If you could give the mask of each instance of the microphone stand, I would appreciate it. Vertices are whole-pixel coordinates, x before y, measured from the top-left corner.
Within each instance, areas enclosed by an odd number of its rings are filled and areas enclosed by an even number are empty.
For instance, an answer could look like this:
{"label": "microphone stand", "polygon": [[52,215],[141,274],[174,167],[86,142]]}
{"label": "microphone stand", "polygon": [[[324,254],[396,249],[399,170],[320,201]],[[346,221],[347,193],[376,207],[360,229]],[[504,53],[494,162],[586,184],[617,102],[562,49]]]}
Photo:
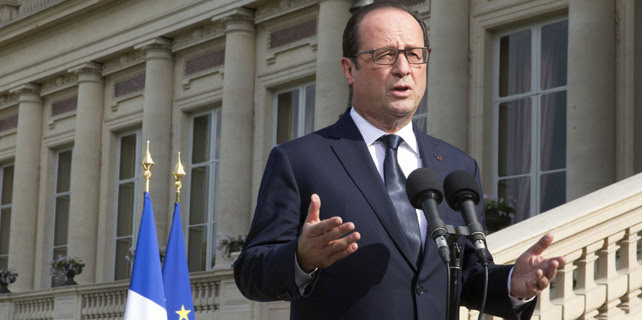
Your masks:
{"label": "microphone stand", "polygon": [[467,226],[458,226],[446,225],[446,229],[449,234],[448,240],[447,240],[450,252],[450,259],[451,263],[446,266],[450,269],[447,273],[448,288],[447,305],[446,314],[448,320],[459,320],[459,307],[458,303],[459,289],[459,281],[461,273],[461,264],[462,262],[461,249],[457,241],[460,236],[468,236],[470,233]]}

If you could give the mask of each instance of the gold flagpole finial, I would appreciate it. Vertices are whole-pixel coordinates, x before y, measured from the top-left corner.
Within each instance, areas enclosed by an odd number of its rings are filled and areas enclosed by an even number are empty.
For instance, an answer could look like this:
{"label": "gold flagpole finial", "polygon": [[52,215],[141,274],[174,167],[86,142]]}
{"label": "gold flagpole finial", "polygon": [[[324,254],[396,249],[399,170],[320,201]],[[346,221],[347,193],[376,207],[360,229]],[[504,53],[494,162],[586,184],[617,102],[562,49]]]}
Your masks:
{"label": "gold flagpole finial", "polygon": [[143,176],[145,179],[145,191],[149,193],[149,182],[152,175],[151,170],[151,168],[154,164],[149,149],[149,140],[147,141],[146,152],[145,156],[141,164],[144,169]]}
{"label": "gold flagpole finial", "polygon": [[180,154],[180,150],[178,153],[178,160],[172,175],[173,176],[175,181],[174,183],[174,187],[176,190],[176,198],[175,202],[180,204],[180,190],[182,186],[182,179],[185,175],[185,172],[183,166],[181,162]]}

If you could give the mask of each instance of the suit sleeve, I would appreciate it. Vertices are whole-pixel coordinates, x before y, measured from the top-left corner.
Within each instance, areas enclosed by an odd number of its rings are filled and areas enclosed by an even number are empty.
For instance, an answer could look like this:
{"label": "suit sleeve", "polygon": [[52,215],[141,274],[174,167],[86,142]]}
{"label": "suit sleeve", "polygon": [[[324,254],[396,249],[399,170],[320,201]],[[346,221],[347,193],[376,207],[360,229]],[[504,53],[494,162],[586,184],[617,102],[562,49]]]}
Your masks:
{"label": "suit sleeve", "polygon": [[300,296],[294,277],[294,265],[296,248],[301,226],[305,219],[305,215],[301,214],[301,202],[298,186],[288,158],[283,149],[277,146],[270,153],[259,191],[257,205],[250,230],[244,247],[239,257],[233,266],[235,281],[242,294],[249,299],[260,301],[289,300],[297,300]]}

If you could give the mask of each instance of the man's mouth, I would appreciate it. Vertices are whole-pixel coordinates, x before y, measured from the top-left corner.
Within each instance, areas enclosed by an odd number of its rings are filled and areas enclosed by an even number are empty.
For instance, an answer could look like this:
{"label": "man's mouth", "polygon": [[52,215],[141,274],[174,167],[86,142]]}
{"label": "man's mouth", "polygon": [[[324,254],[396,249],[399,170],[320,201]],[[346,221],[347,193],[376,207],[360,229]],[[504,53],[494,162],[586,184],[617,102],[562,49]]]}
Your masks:
{"label": "man's mouth", "polygon": [[408,96],[412,90],[410,86],[402,85],[397,85],[392,87],[392,91],[393,95],[399,97],[404,98]]}

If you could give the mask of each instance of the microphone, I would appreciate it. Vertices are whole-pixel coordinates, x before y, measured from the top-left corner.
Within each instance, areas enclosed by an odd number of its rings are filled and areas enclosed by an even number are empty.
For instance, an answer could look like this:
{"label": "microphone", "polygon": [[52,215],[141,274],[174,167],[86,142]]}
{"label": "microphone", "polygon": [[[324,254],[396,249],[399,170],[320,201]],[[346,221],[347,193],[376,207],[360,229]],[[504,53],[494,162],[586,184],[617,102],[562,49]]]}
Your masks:
{"label": "microphone", "polygon": [[443,193],[440,180],[434,172],[427,168],[418,168],[409,175],[406,182],[406,191],[410,202],[413,207],[418,209],[422,209],[427,220],[428,224],[428,231],[431,238],[436,242],[441,259],[446,264],[450,264],[450,253],[446,237],[448,233],[445,224],[439,215],[438,206],[443,199]]}
{"label": "microphone", "polygon": [[477,219],[477,213],[475,207],[480,202],[480,191],[477,183],[473,176],[465,171],[453,171],[444,179],[444,189],[447,202],[451,208],[461,212],[470,232],[469,239],[473,244],[482,266],[488,266],[489,253],[486,247],[484,229]]}

